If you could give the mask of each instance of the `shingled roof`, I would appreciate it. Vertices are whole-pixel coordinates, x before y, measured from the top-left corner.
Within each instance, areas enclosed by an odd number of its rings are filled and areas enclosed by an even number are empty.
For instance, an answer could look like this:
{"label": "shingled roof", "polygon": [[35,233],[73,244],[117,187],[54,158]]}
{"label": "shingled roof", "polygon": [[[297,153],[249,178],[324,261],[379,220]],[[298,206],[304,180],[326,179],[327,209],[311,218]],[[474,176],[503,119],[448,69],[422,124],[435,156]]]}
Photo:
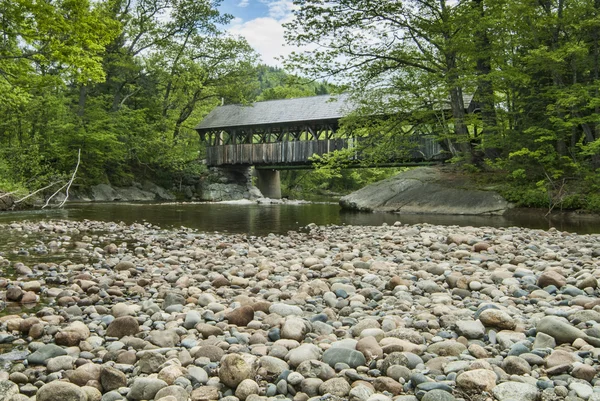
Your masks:
{"label": "shingled roof", "polygon": [[[223,130],[238,127],[262,126],[337,120],[350,114],[357,106],[350,98],[348,93],[337,95],[324,95],[290,99],[286,99],[257,102],[250,105],[228,105],[216,107],[194,128],[199,132],[205,132],[213,130]],[[478,107],[472,96],[466,94],[462,96],[466,110],[471,112]],[[449,104],[443,104],[443,110],[450,110]]]}
{"label": "shingled roof", "polygon": [[243,126],[252,126],[271,125],[300,122],[336,120],[348,115],[354,108],[347,93],[335,96],[327,95],[257,102],[249,106],[239,105],[231,105],[219,106],[209,113],[195,129],[199,131],[206,131],[214,129],[222,129]]}

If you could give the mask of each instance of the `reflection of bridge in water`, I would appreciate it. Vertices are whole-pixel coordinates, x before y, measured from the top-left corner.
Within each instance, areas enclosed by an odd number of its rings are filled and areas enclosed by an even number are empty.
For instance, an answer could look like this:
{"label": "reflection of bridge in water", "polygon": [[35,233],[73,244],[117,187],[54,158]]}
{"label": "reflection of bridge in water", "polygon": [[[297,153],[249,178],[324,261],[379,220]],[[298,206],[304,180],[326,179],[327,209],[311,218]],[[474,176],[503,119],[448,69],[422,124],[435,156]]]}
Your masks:
{"label": "reflection of bridge in water", "polygon": [[[311,165],[311,158],[316,155],[320,156],[333,151],[356,147],[360,138],[347,137],[343,138],[338,137],[339,120],[353,112],[353,106],[346,93],[335,97],[327,95],[311,97],[257,102],[250,106],[234,105],[220,106],[213,110],[196,128],[201,138],[206,144],[206,161],[208,166],[218,167],[255,166],[258,174],[258,185],[264,195],[273,198],[281,198],[278,169],[305,168]],[[410,141],[415,145],[409,150],[406,158],[390,161],[390,165],[398,166],[422,163],[441,162],[447,158],[439,142],[432,136],[414,136]],[[357,161],[361,158],[358,152],[351,158]]]}

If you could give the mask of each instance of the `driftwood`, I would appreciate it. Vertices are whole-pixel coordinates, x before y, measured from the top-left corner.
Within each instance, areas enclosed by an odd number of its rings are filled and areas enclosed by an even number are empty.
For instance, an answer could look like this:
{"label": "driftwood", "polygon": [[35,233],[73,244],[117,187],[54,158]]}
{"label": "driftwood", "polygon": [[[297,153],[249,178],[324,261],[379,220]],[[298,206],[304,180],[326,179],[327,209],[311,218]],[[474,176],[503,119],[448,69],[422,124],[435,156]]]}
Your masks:
{"label": "driftwood", "polygon": [[58,205],[59,208],[64,206],[64,205],[68,199],[69,194],[69,190],[75,178],[78,168],[80,164],[81,149],[79,149],[78,152],[78,158],[76,166],[70,180],[56,191],[48,198],[46,202],[42,208],[43,209],[47,207],[52,199],[63,189],[66,187],[67,188],[66,193],[65,199]]}
{"label": "driftwood", "polygon": [[15,201],[14,202],[15,204],[19,203],[32,196],[39,192],[49,188],[57,184],[63,182],[61,181],[57,181],[50,184],[31,193],[26,196]]}

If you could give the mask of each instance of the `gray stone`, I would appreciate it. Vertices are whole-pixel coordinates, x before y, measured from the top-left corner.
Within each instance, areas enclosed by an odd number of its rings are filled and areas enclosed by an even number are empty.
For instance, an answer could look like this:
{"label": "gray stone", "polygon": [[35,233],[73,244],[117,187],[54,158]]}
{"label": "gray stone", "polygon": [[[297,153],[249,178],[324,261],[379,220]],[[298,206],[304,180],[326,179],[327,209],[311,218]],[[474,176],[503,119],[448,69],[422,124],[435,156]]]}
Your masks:
{"label": "gray stone", "polygon": [[320,350],[316,345],[312,344],[303,344],[298,347],[289,351],[285,357],[287,361],[291,366],[295,367],[301,364],[302,362],[310,360],[319,359],[320,354]]}
{"label": "gray stone", "polygon": [[45,364],[48,359],[53,358],[58,356],[67,355],[67,351],[64,349],[54,344],[48,344],[41,347],[27,357],[28,363],[35,365]]}
{"label": "gray stone", "polygon": [[47,360],[46,366],[49,372],[57,372],[62,370],[66,370],[73,369],[74,360],[71,356],[67,355],[60,356],[54,357]]}
{"label": "gray stone", "polygon": [[187,312],[184,322],[184,327],[187,329],[191,329],[195,327],[196,325],[202,321],[202,318],[199,312],[197,311],[192,310],[192,311]]}
{"label": "gray stone", "polygon": [[221,361],[219,371],[219,377],[222,383],[234,390],[243,380],[253,378],[255,371],[254,366],[243,357],[246,355],[234,354],[224,355]]}
{"label": "gray stone", "polygon": [[319,388],[319,392],[322,394],[329,394],[340,397],[346,397],[349,393],[351,389],[350,385],[346,379],[342,378],[332,378],[322,383]]}
{"label": "gray stone", "polygon": [[254,380],[250,379],[245,379],[241,382],[240,382],[235,391],[235,395],[239,400],[244,401],[251,395],[259,393],[259,386]]}
{"label": "gray stone", "polygon": [[539,332],[536,335],[535,342],[534,340],[533,347],[535,349],[545,348],[549,348],[553,349],[556,345],[556,340],[552,336],[545,333]]}
{"label": "gray stone", "polygon": [[117,369],[109,366],[103,366],[100,376],[100,382],[104,391],[110,391],[115,390],[121,387],[125,387],[127,383],[127,378],[125,374]]}
{"label": "gray stone", "polygon": [[476,320],[472,321],[472,320],[466,321],[468,320],[461,320],[456,322],[456,329],[457,333],[466,337],[466,338],[473,339],[482,338],[485,333],[485,328],[481,322],[482,321]]}
{"label": "gray stone", "polygon": [[60,381],[53,381],[42,386],[38,391],[36,395],[36,401],[87,401],[87,396],[83,389],[76,385],[71,383]]}
{"label": "gray stone", "polygon": [[171,385],[163,388],[158,391],[155,396],[155,399],[158,400],[168,396],[174,397],[175,401],[188,401],[189,395],[187,391],[183,388],[179,386],[175,385]]}
{"label": "gray stone", "polygon": [[466,183],[468,179],[464,177],[465,184],[461,184],[455,175],[450,178],[440,169],[427,167],[420,167],[399,174],[394,177],[369,185],[340,199],[340,204],[343,208],[367,211],[398,212],[410,214],[442,214],[475,215],[503,214],[510,207],[509,203],[498,194],[492,191],[471,190]]}
{"label": "gray stone", "polygon": [[158,391],[166,387],[167,387],[167,383],[162,380],[155,378],[139,377],[134,379],[134,380],[129,393],[128,394],[128,398],[134,400],[148,400],[153,399]]}
{"label": "gray stone", "polygon": [[592,345],[595,345],[600,342],[600,339],[594,339],[588,336],[581,330],[573,326],[564,319],[554,316],[546,316],[539,321],[536,326],[537,331],[550,335],[556,340],[557,344],[571,343],[577,339],[581,338],[587,341],[591,340]]}
{"label": "gray stone", "polygon": [[11,381],[7,380],[2,380],[4,381],[0,381],[0,401],[8,401],[10,400],[12,396],[19,394],[19,388],[17,384]]}
{"label": "gray stone", "polygon": [[332,368],[338,363],[344,363],[353,368],[360,366],[366,365],[366,359],[362,353],[358,351],[350,349],[342,348],[336,348],[332,347],[325,351],[322,357],[323,362],[329,364]]}
{"label": "gray stone", "polygon": [[282,303],[273,303],[269,308],[269,312],[277,314],[284,317],[294,315],[301,316],[303,312],[301,308],[295,305],[290,305]]}
{"label": "gray stone", "polygon": [[455,401],[456,399],[452,394],[440,389],[435,389],[425,393],[425,394],[421,399],[421,401]]}
{"label": "gray stone", "polygon": [[155,330],[150,332],[148,337],[148,341],[157,346],[166,348],[170,348],[174,347],[178,344],[179,340],[179,336],[175,330]]}
{"label": "gray stone", "polygon": [[495,398],[499,401],[519,400],[520,401],[535,401],[538,396],[538,390],[536,386],[531,384],[511,381],[499,384],[492,389],[492,392]]}
{"label": "gray stone", "polygon": [[594,393],[593,389],[590,385],[583,383],[575,382],[571,382],[569,385],[569,389],[575,391],[578,397],[585,399],[587,399]]}

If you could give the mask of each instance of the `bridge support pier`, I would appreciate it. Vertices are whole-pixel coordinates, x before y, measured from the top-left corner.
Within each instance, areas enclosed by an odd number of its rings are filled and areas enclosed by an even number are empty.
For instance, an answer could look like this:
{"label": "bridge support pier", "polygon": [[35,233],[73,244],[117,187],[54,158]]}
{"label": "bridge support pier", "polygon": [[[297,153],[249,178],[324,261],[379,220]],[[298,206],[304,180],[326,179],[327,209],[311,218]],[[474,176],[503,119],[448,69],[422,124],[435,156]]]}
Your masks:
{"label": "bridge support pier", "polygon": [[273,199],[282,199],[281,191],[280,172],[277,170],[266,170],[259,169],[255,170],[257,178],[257,187],[265,197]]}

